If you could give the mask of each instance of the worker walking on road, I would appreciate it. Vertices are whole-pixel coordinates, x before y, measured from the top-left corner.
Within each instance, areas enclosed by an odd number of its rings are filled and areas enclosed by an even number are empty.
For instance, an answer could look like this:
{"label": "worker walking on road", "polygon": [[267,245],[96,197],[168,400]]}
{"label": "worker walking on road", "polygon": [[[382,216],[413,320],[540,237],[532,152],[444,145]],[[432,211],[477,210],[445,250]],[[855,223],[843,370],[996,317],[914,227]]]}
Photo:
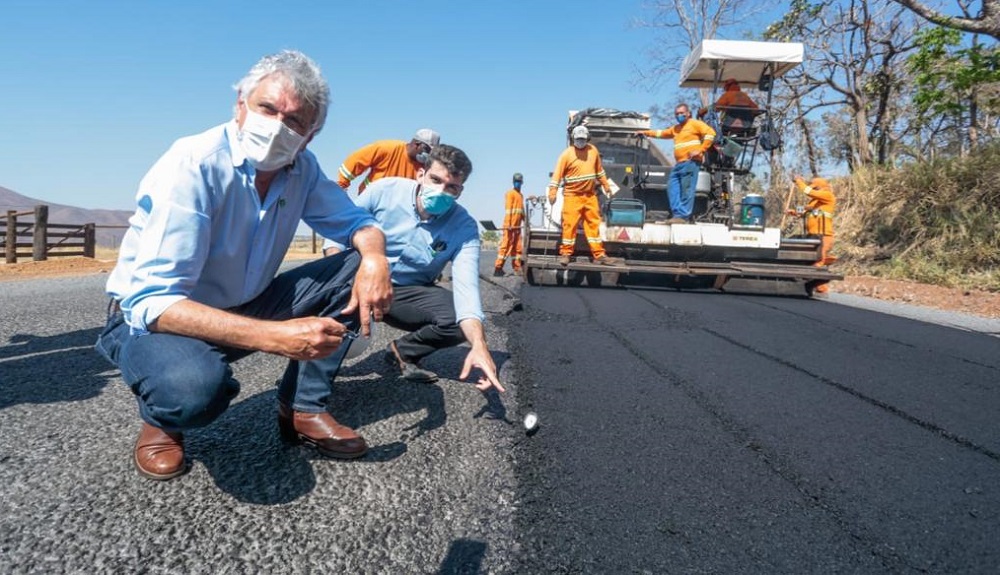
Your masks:
{"label": "worker walking on road", "polygon": [[595,192],[596,184],[600,183],[606,195],[610,196],[610,186],[603,167],[600,155],[596,147],[589,143],[589,130],[583,125],[574,127],[571,133],[572,144],[559,156],[547,190],[549,204],[555,204],[559,187],[563,186],[562,233],[559,248],[559,265],[566,266],[570,263],[576,240],[576,229],[582,218],[585,236],[594,262],[604,265],[616,265],[620,262],[606,255],[600,235],[599,227],[600,221],[599,204]]}
{"label": "worker walking on road", "polygon": [[[813,266],[820,267],[830,265],[838,259],[831,255],[834,233],[833,219],[836,201],[832,188],[826,179],[819,177],[814,177],[808,186],[800,176],[795,176],[794,181],[799,190],[808,196],[809,200],[802,215],[807,235],[817,237],[821,240],[820,258]],[[822,281],[814,285],[814,294],[827,294],[829,290],[828,282]],[[790,215],[799,213],[793,210],[789,210]]]}
{"label": "worker walking on road", "polygon": [[418,169],[423,167],[423,160],[440,141],[438,133],[433,130],[425,128],[417,131],[409,143],[399,140],[380,140],[367,145],[351,153],[339,167],[338,184],[347,191],[352,181],[367,171],[368,175],[359,186],[358,193],[362,193],[371,182],[386,177],[400,177],[414,179]]}
{"label": "worker walking on road", "polygon": [[716,132],[707,123],[691,118],[690,108],[685,104],[679,104],[675,109],[675,117],[677,124],[669,128],[658,130],[645,130],[638,132],[644,136],[674,140],[674,154],[676,162],[669,175],[667,193],[672,217],[666,222],[670,224],[685,224],[691,218],[694,206],[698,174],[706,152],[711,148],[715,140]]}
{"label": "worker walking on road", "polygon": [[495,263],[494,276],[500,277],[504,275],[503,269],[506,261],[510,258],[513,271],[517,274],[521,272],[522,259],[521,228],[524,217],[524,200],[520,190],[523,184],[523,175],[516,172],[513,176],[513,187],[506,192],[505,199],[505,210],[503,224],[503,234]]}

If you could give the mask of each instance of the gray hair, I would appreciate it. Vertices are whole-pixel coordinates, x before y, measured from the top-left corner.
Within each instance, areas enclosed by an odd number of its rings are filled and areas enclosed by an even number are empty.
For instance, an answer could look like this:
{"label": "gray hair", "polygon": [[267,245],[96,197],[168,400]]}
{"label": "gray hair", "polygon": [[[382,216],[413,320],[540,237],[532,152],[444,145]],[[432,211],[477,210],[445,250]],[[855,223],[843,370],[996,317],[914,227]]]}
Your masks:
{"label": "gray hair", "polygon": [[[293,50],[284,50],[278,53],[266,56],[256,63],[247,74],[238,82],[233,87],[245,101],[263,79],[272,75],[278,75],[286,79],[291,85],[297,97],[316,110],[316,116],[312,132],[318,132],[323,126],[326,120],[330,97],[328,84],[324,78],[318,65],[303,53]],[[238,108],[234,108],[234,115],[238,112]]]}

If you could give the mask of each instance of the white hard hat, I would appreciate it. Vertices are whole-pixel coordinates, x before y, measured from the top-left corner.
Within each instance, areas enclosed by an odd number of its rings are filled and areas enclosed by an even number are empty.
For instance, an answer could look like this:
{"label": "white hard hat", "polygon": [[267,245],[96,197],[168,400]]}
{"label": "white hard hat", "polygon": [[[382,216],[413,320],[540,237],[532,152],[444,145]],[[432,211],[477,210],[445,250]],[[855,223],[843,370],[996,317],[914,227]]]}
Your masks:
{"label": "white hard hat", "polygon": [[572,133],[572,139],[589,139],[589,132],[586,126],[580,125],[573,128]]}

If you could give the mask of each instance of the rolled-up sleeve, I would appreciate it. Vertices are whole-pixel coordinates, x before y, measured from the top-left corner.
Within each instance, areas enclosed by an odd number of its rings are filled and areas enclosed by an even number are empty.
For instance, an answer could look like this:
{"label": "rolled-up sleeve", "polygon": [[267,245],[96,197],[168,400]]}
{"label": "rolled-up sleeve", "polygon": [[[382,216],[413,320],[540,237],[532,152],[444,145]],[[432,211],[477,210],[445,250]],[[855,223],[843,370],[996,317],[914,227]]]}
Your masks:
{"label": "rolled-up sleeve", "polygon": [[475,318],[484,323],[485,319],[482,309],[479,285],[479,259],[481,250],[480,241],[472,238],[464,243],[452,262],[453,296],[457,322],[460,322],[465,319]]}
{"label": "rolled-up sleeve", "polygon": [[116,291],[122,294],[120,304],[126,319],[134,333],[145,333],[161,314],[176,302],[189,297],[208,257],[211,234],[211,224],[209,186],[198,164],[189,157],[167,154],[143,178],[136,198],[138,209],[131,222],[137,235],[134,252],[125,256],[131,260],[127,277],[119,277]]}

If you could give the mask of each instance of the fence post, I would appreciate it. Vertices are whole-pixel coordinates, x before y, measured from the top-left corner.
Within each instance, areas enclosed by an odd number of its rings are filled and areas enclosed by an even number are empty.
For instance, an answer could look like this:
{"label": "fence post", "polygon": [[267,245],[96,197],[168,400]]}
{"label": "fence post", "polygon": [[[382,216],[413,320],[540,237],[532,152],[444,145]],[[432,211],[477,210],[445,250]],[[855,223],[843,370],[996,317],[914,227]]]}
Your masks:
{"label": "fence post", "polygon": [[47,258],[47,235],[48,209],[48,205],[40,205],[35,207],[34,220],[35,218],[33,237],[33,261],[45,261]]}
{"label": "fence post", "polygon": [[7,210],[7,224],[5,240],[5,260],[7,264],[13,264],[17,262],[16,243],[17,245],[17,235],[16,216],[17,212],[13,210]]}
{"label": "fence post", "polygon": [[84,257],[95,258],[95,246],[96,242],[95,223],[89,223],[84,225],[84,244],[83,249],[84,253]]}

